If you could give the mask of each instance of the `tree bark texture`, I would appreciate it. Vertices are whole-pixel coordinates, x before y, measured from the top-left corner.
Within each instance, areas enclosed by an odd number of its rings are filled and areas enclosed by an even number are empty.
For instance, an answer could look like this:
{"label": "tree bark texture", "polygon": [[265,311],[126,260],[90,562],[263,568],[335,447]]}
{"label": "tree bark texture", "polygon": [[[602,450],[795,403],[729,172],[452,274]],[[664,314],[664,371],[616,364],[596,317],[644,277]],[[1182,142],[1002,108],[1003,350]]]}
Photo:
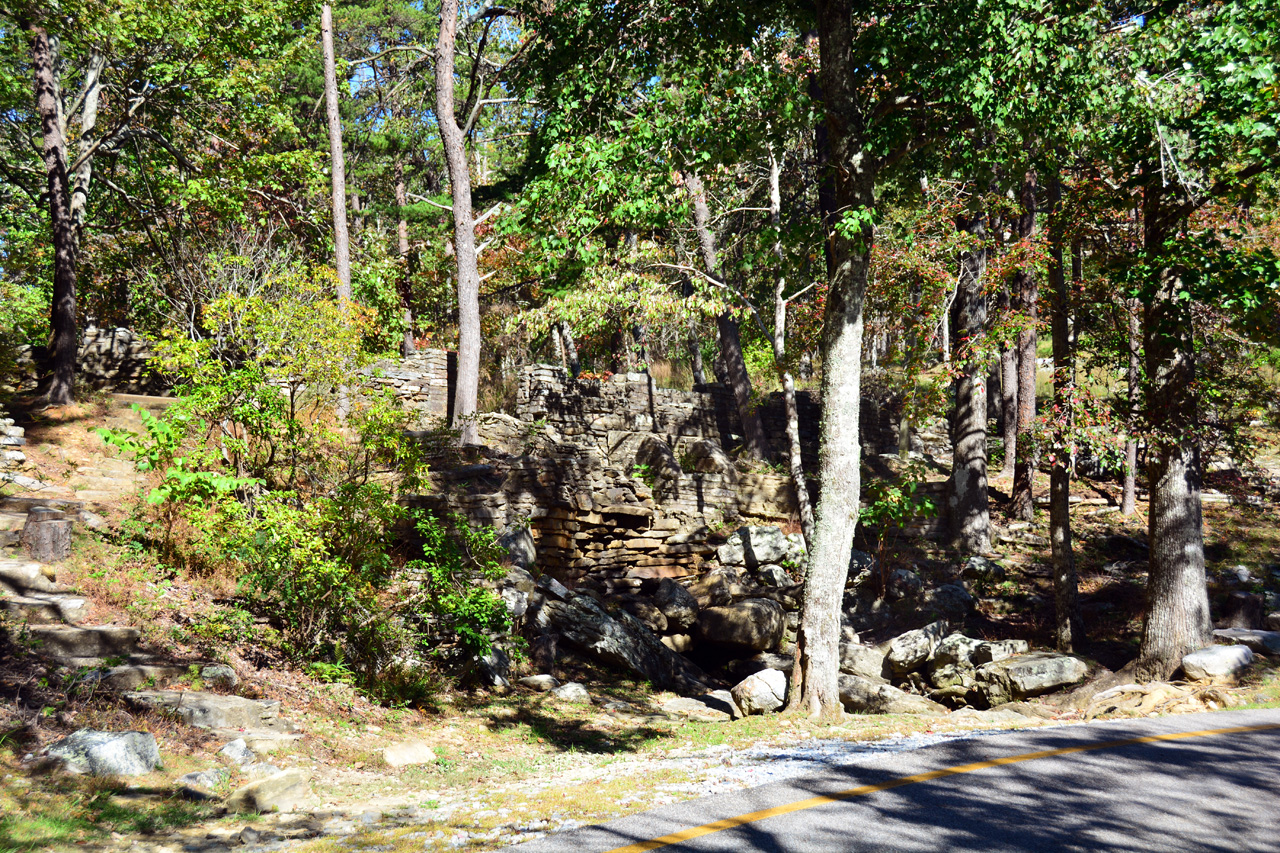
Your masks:
{"label": "tree bark texture", "polygon": [[[1143,319],[1143,341],[1146,371],[1146,410],[1152,434],[1148,455],[1149,508],[1148,519],[1149,560],[1146,616],[1136,673],[1138,680],[1165,680],[1173,674],[1184,655],[1213,642],[1205,572],[1201,496],[1202,467],[1196,431],[1198,413],[1194,386],[1196,377],[1193,330],[1189,303],[1179,298],[1184,288],[1177,268],[1161,269],[1146,302]],[[1153,255],[1162,251],[1166,234],[1160,226],[1160,189],[1148,186],[1144,200],[1144,244]]]}
{"label": "tree bark texture", "polygon": [[1138,314],[1140,307],[1138,303],[1125,300],[1122,305],[1126,315],[1128,335],[1127,339],[1128,357],[1127,374],[1128,430],[1129,436],[1125,444],[1125,464],[1120,514],[1128,516],[1134,513],[1136,508],[1137,441],[1133,436],[1133,425],[1137,416],[1141,399],[1141,332]]}
{"label": "tree bark texture", "polygon": [[[1050,223],[1050,256],[1049,279],[1053,295],[1051,320],[1054,368],[1053,379],[1053,405],[1055,442],[1050,478],[1050,534],[1055,596],[1055,645],[1060,652],[1070,652],[1084,639],[1078,601],[1078,580],[1074,558],[1070,517],[1070,492],[1071,458],[1065,439],[1070,428],[1074,392],[1073,381],[1074,368],[1070,334],[1071,305],[1065,272],[1061,225],[1055,220]],[[1050,188],[1054,217],[1060,214],[1061,186],[1056,176]]]}
{"label": "tree bark texture", "polygon": [[331,162],[332,212],[334,230],[335,264],[338,280],[338,299],[348,301],[352,298],[349,243],[346,202],[345,167],[333,36],[333,18],[331,5],[325,2],[322,6],[322,46],[324,57],[324,83]]}
{"label": "tree bark texture", "polygon": [[561,321],[559,325],[560,338],[564,348],[567,365],[571,377],[576,378],[581,371],[579,356],[572,330],[567,321]]}
{"label": "tree bark texture", "polygon": [[[751,399],[752,386],[743,355],[738,322],[729,312],[717,316],[720,349],[728,382],[733,392],[743,430],[742,454],[751,459],[764,460],[769,458],[769,448],[762,421]],[[699,177],[694,172],[684,172],[684,180],[694,205],[694,218],[700,251],[707,274],[718,281],[725,282],[719,272],[715,238],[710,225],[710,214],[704,189]]]}
{"label": "tree bark texture", "polygon": [[1002,349],[1000,356],[1000,400],[1001,414],[1000,418],[1004,453],[1001,469],[997,476],[1001,479],[1013,480],[1015,470],[1014,465],[1017,449],[1018,393],[1018,361],[1016,348]]}
{"label": "tree bark texture", "polygon": [[[859,430],[863,312],[874,232],[868,224],[856,236],[830,229],[831,271],[822,338],[823,368],[821,387],[823,410],[820,435],[819,468],[821,495],[815,514],[815,528],[803,599],[789,707],[816,716],[838,716],[843,713],[838,687],[839,617],[860,506],[860,473],[861,447]],[[876,159],[864,146],[862,135],[865,124],[855,86],[851,0],[825,0],[818,4],[822,90],[826,115],[837,211],[873,211]]]}
{"label": "tree bark texture", "polygon": [[81,119],[76,162],[72,178],[70,205],[77,257],[83,240],[88,198],[91,183],[93,158],[91,152],[94,143],[101,89],[101,75],[105,65],[105,54],[95,49],[91,53],[87,64],[82,88],[84,95],[81,110]]}
{"label": "tree bark texture", "polygon": [[471,186],[463,133],[456,120],[454,100],[454,58],[459,6],[458,0],[442,0],[440,31],[437,42],[435,71],[436,111],[451,187],[459,318],[459,344],[453,427],[459,431],[461,444],[478,444],[478,432],[475,416],[477,411],[481,338],[479,306],[479,276],[471,198]]}
{"label": "tree bark texture", "polygon": [[[1034,515],[1033,478],[1037,454],[1031,434],[1036,412],[1036,359],[1037,341],[1036,324],[1038,309],[1038,284],[1033,270],[1028,265],[1015,273],[1014,292],[1018,309],[1026,315],[1026,323],[1017,336],[1018,381],[1017,402],[1017,441],[1012,498],[1012,514],[1016,519],[1031,520]],[[1036,231],[1036,177],[1034,172],[1028,172],[1024,180],[1021,195],[1023,210],[1018,222],[1018,232],[1023,241],[1030,241]]]}
{"label": "tree bark texture", "polygon": [[408,224],[403,211],[407,205],[407,189],[403,161],[397,158],[393,175],[397,208],[397,230],[398,250],[401,262],[401,268],[398,286],[404,327],[401,349],[403,357],[414,354],[416,350],[413,332],[413,316],[411,304],[412,281],[411,252],[408,230]]}
{"label": "tree bark texture", "polygon": [[29,30],[34,81],[35,106],[41,122],[43,163],[46,174],[50,221],[54,254],[54,277],[51,307],[51,334],[49,345],[51,372],[42,382],[42,393],[51,405],[63,405],[73,402],[79,340],[77,320],[77,242],[71,206],[71,189],[65,137],[60,119],[60,95],[52,39],[43,27],[31,26]]}
{"label": "tree bark texture", "polygon": [[[987,467],[987,419],[986,364],[972,353],[972,347],[985,331],[988,313],[987,297],[982,293],[986,254],[984,249],[978,249],[962,255],[956,295],[951,307],[951,322],[955,331],[953,361],[964,365],[954,384],[954,406],[952,424],[953,461],[949,505],[953,545],[964,553],[979,554],[991,551]],[[965,223],[966,230],[985,236],[984,220],[979,215]]]}

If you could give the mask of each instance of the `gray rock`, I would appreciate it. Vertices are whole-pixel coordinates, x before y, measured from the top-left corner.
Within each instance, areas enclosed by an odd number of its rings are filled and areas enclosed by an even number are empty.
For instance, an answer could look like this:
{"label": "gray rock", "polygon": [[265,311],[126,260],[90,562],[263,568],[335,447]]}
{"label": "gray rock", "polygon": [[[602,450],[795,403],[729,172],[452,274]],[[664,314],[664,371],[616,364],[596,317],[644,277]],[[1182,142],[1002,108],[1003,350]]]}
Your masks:
{"label": "gray rock", "polygon": [[200,671],[200,677],[202,681],[228,689],[233,689],[239,685],[239,678],[234,669],[226,664],[210,664],[202,667]]}
{"label": "gray rock", "polygon": [[241,729],[257,728],[277,717],[280,704],[278,700],[253,700],[237,696],[209,693],[201,691],[135,691],[123,695],[127,702],[135,707],[172,712],[188,725],[196,727],[218,729],[222,728]]}
{"label": "gray rock", "polygon": [[590,703],[591,699],[590,695],[586,688],[580,683],[576,682],[570,682],[561,685],[551,690],[548,695],[560,701],[576,703]]}
{"label": "gray rock", "polygon": [[1006,579],[1008,573],[1001,565],[981,556],[971,556],[966,561],[961,570],[961,575],[964,579],[994,582],[1000,582]]}
{"label": "gray rock", "polygon": [[694,639],[690,634],[668,634],[660,638],[661,643],[667,648],[673,652],[679,654],[685,654],[692,650],[695,644]]}
{"label": "gray rock", "polygon": [[1050,652],[1041,652],[1020,655],[983,664],[976,671],[977,688],[990,706],[1041,695],[1081,681],[1087,677],[1089,669],[1084,661],[1073,656]]}
{"label": "gray rock", "polygon": [[665,615],[657,605],[649,600],[635,596],[627,595],[615,599],[620,606],[656,634],[660,635],[667,632],[669,623]]}
{"label": "gray rock", "polygon": [[127,658],[136,653],[140,631],[134,627],[108,625],[91,627],[83,627],[64,625],[36,625],[29,628],[32,638],[38,641],[38,652],[43,656],[54,658],[97,658],[118,657]]}
{"label": "gray rock", "polygon": [[885,660],[887,651],[881,648],[852,643],[840,643],[839,671],[843,673],[857,676],[872,681],[885,682]]}
{"label": "gray rock", "polygon": [[700,439],[689,444],[687,448],[687,456],[693,468],[693,472],[702,473],[721,474],[732,482],[736,482],[738,478],[738,473],[733,461],[714,441],[707,439]]}
{"label": "gray rock", "polygon": [[789,679],[783,672],[773,669],[766,669],[749,676],[738,684],[730,691],[735,703],[744,715],[761,714],[772,712],[782,707],[785,701]]}
{"label": "gray rock", "polygon": [[47,751],[48,755],[61,761],[66,769],[73,773],[102,776],[113,775],[141,775],[152,772],[161,762],[155,737],[151,733],[138,731],[110,732],[85,729],[76,732],[50,746]]}
{"label": "gray rock", "polygon": [[899,568],[893,571],[889,578],[888,587],[888,598],[893,601],[914,599],[921,591],[923,587],[923,582],[919,574],[911,570]]}
{"label": "gray rock", "polygon": [[773,526],[744,526],[733,532],[726,543],[717,550],[717,557],[723,565],[744,566],[753,571],[765,564],[777,564],[787,559],[793,545],[784,533],[778,528]]}
{"label": "gray rock", "polygon": [[718,722],[736,719],[742,715],[729,691],[719,690],[695,696],[674,698],[663,703],[660,707],[663,712],[706,722]]}
{"label": "gray rock", "polygon": [[664,578],[659,583],[653,597],[654,604],[658,607],[666,618],[668,630],[678,633],[686,632],[696,624],[699,608],[696,598],[684,587],[670,578]]}
{"label": "gray rock", "polygon": [[1280,631],[1280,612],[1271,612],[1265,618],[1264,625],[1267,630],[1276,631]]}
{"label": "gray rock", "polygon": [[419,740],[413,740],[394,744],[383,749],[383,760],[389,766],[394,768],[435,763],[437,757],[433,750],[426,742]]}
{"label": "gray rock", "polygon": [[1006,659],[1021,654],[1027,654],[1030,650],[1029,642],[1022,640],[1004,640],[992,642],[981,643],[971,656],[971,662],[977,665]]}
{"label": "gray rock", "polygon": [[218,753],[225,756],[238,765],[244,766],[251,763],[256,760],[256,755],[247,745],[246,741],[242,738],[238,738],[227,743]]}
{"label": "gray rock", "polygon": [[857,549],[851,549],[848,577],[848,583],[852,588],[857,589],[863,586],[877,576],[878,565],[875,557]]}
{"label": "gray rock", "polygon": [[500,690],[507,690],[510,686],[508,678],[510,671],[510,658],[502,648],[494,643],[486,654],[477,657],[478,668],[481,678],[486,686]]}
{"label": "gray rock", "polygon": [[953,687],[960,687],[968,690],[976,685],[975,669],[967,664],[948,663],[931,669],[929,681],[935,688],[942,689]]}
{"label": "gray rock", "polygon": [[538,692],[546,692],[554,689],[560,686],[560,682],[553,676],[549,674],[540,674],[521,678],[518,682],[520,685]]}
{"label": "gray rock", "polygon": [[497,539],[497,544],[505,550],[513,566],[523,569],[527,569],[535,564],[537,556],[536,545],[528,528],[520,527],[508,531]]}
{"label": "gray rock", "polygon": [[782,606],[768,599],[747,599],[727,606],[705,608],[700,613],[698,619],[699,634],[704,640],[724,647],[764,651],[777,648],[785,627],[785,612]]}
{"label": "gray rock", "polygon": [[962,586],[958,584],[946,584],[927,591],[924,596],[923,603],[924,607],[952,620],[962,621],[974,607],[974,600],[972,595]]}
{"label": "gray rock", "polygon": [[887,684],[880,684],[852,675],[840,675],[839,680],[840,700],[846,711],[857,714],[946,714],[946,708],[923,697],[913,695]]}
{"label": "gray rock", "polygon": [[903,674],[908,673],[926,663],[933,657],[938,647],[948,632],[948,624],[940,620],[922,628],[904,633],[893,639],[889,645],[886,662],[895,673]]}
{"label": "gray rock", "polygon": [[276,775],[281,772],[280,768],[272,764],[264,762],[257,762],[246,765],[242,768],[242,772],[251,780],[260,779]]}
{"label": "gray rock", "polygon": [[968,637],[958,632],[946,636],[939,645],[930,664],[932,668],[948,665],[971,665],[974,653],[985,641]]}
{"label": "gray rock", "polygon": [[1221,645],[1245,645],[1256,654],[1272,656],[1280,655],[1280,632],[1276,631],[1251,630],[1245,629],[1218,629],[1213,632],[1215,642]]}
{"label": "gray rock", "polygon": [[1208,681],[1232,678],[1254,662],[1254,653],[1245,645],[1233,645],[1231,646],[1215,646],[1195,651],[1183,657],[1182,662],[1183,671],[1189,680],[1200,681]]}
{"label": "gray rock", "polygon": [[293,768],[263,779],[252,782],[238,789],[227,798],[226,805],[228,811],[234,813],[262,813],[279,811],[286,812],[295,810],[309,794],[309,775],[300,769]]}
{"label": "gray rock", "polygon": [[797,582],[782,566],[771,564],[760,566],[755,575],[764,585],[782,588],[795,586]]}
{"label": "gray rock", "polygon": [[230,778],[230,774],[226,769],[218,768],[184,774],[176,780],[177,784],[201,792],[212,792],[227,782]]}

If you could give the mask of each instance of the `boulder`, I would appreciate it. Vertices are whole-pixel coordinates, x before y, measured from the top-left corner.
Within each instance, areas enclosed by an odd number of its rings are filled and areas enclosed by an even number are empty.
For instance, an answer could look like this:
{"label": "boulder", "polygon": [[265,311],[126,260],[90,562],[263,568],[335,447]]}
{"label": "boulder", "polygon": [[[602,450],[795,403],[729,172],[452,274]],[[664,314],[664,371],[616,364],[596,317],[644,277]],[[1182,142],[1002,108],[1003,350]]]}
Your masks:
{"label": "boulder", "polygon": [[507,554],[513,566],[526,570],[536,563],[537,554],[536,545],[530,531],[527,527],[520,527],[509,530],[497,539],[497,543]]}
{"label": "boulder", "polygon": [[913,695],[887,684],[880,684],[852,675],[840,675],[839,680],[839,692],[841,702],[847,712],[858,714],[946,714],[946,708],[923,697]]}
{"label": "boulder", "polygon": [[230,771],[221,768],[207,770],[188,773],[175,780],[177,784],[188,791],[192,791],[200,795],[198,799],[208,799],[210,793],[226,783],[230,778]]}
{"label": "boulder", "polygon": [[676,632],[686,632],[696,624],[699,608],[697,600],[684,586],[669,578],[664,578],[659,583],[653,597],[653,602],[667,619],[667,629]]}
{"label": "boulder", "polygon": [[725,690],[717,690],[696,696],[678,697],[665,702],[659,707],[663,712],[705,722],[720,722],[738,718],[742,715],[730,692]]}
{"label": "boulder", "polygon": [[717,550],[717,557],[723,565],[744,566],[753,571],[764,564],[778,564],[787,559],[791,551],[792,543],[779,528],[772,526],[744,526],[734,531],[729,537],[728,541]]}
{"label": "boulder", "polygon": [[136,691],[124,694],[125,700],[134,707],[171,712],[188,725],[203,728],[219,729],[223,728],[248,729],[260,727],[277,717],[280,705],[279,700],[253,700],[237,696],[211,693],[200,691]]}
{"label": "boulder", "polygon": [[994,582],[998,583],[1006,579],[1007,573],[1001,565],[981,556],[970,556],[961,569],[961,577],[967,580]]}
{"label": "boulder", "polygon": [[112,732],[83,729],[49,746],[47,752],[49,756],[60,761],[67,770],[73,773],[101,776],[116,775],[142,775],[152,772],[161,762],[155,735],[142,731]]}
{"label": "boulder", "polygon": [[514,565],[498,585],[498,592],[512,617],[518,619],[524,616],[530,609],[536,585],[533,577],[526,569]]}
{"label": "boulder", "polygon": [[646,435],[639,445],[634,458],[634,464],[647,471],[653,479],[651,482],[677,478],[683,473],[675,453],[667,442],[655,435]]}
{"label": "boulder", "polygon": [[560,701],[584,704],[589,704],[591,700],[590,694],[582,684],[577,682],[568,682],[553,689],[549,692],[549,696]]}
{"label": "boulder", "polygon": [[909,631],[895,638],[890,642],[886,659],[887,664],[895,673],[902,674],[908,673],[926,663],[933,657],[938,647],[948,632],[948,624],[940,620],[917,630]]}
{"label": "boulder", "polygon": [[518,680],[520,685],[537,692],[547,692],[560,686],[560,682],[553,676],[549,674],[539,674],[521,678]]}
{"label": "boulder", "polygon": [[228,689],[233,689],[239,685],[239,678],[234,669],[226,664],[210,664],[202,667],[200,671],[200,679],[208,684]]}
{"label": "boulder", "polygon": [[887,597],[892,601],[910,600],[916,598],[920,593],[923,587],[923,581],[918,573],[909,569],[900,568],[893,571],[889,577],[887,589]]}
{"label": "boulder", "polygon": [[886,650],[878,647],[867,646],[855,643],[840,643],[839,672],[857,676],[870,681],[885,682],[885,668]]}
{"label": "boulder", "polygon": [[749,676],[734,687],[730,692],[736,704],[744,715],[761,714],[772,712],[782,707],[785,701],[788,684],[787,675],[780,670],[772,669],[765,669]]}
{"label": "boulder", "polygon": [[976,685],[976,671],[971,665],[963,664],[948,663],[931,669],[929,681],[935,688],[942,689],[959,687],[967,691]]}
{"label": "boulder", "polygon": [[783,588],[794,586],[798,583],[781,565],[767,564],[757,568],[756,575],[760,582],[767,586]]}
{"label": "boulder", "polygon": [[685,654],[692,650],[695,644],[694,639],[690,634],[668,634],[659,639],[665,647],[678,654]]}
{"label": "boulder", "polygon": [[875,557],[857,549],[852,549],[850,559],[847,585],[856,590],[877,576],[878,565]]}
{"label": "boulder", "polygon": [[256,761],[256,757],[243,738],[238,738],[227,743],[218,753],[225,756],[237,765],[244,766]]}
{"label": "boulder", "polygon": [[971,662],[977,665],[1003,660],[1017,655],[1029,653],[1030,649],[1029,642],[1022,640],[1004,640],[983,643],[971,654]]}
{"label": "boulder", "polygon": [[426,742],[419,740],[414,740],[391,745],[383,749],[383,760],[389,767],[396,768],[434,763],[438,758],[433,750]]}
{"label": "boulder", "polygon": [[1271,656],[1280,656],[1280,631],[1272,631],[1237,629],[1218,629],[1213,632],[1215,643],[1222,645],[1245,645],[1256,654]]}
{"label": "boulder", "polygon": [[984,641],[968,637],[961,633],[957,632],[946,636],[939,645],[930,664],[931,669],[949,665],[971,665],[974,654]]}
{"label": "boulder", "polygon": [[569,591],[562,586],[547,584],[540,587],[546,591],[547,599],[536,613],[535,626],[545,632],[558,634],[561,640],[609,665],[616,666],[644,677],[659,688],[685,694],[705,692],[707,677],[694,664],[669,649],[645,626],[625,611],[610,615],[588,597]]}
{"label": "boulder", "polygon": [[1012,701],[1042,695],[1084,680],[1090,669],[1084,661],[1073,656],[1051,652],[1040,652],[1020,655],[982,664],[976,671],[977,690],[990,707]]}
{"label": "boulder", "polygon": [[700,439],[688,445],[686,454],[694,473],[701,473],[720,474],[735,483],[738,478],[738,473],[733,461],[715,442],[708,439]]}
{"label": "boulder", "polygon": [[1245,645],[1232,645],[1230,646],[1214,646],[1198,650],[1183,657],[1182,664],[1184,673],[1189,680],[1198,681],[1212,681],[1222,679],[1232,679],[1254,661],[1254,653]]}
{"label": "boulder", "polygon": [[58,587],[54,580],[54,574],[52,568],[33,561],[4,558],[0,560],[0,586],[8,585],[18,592],[46,592],[50,593],[58,591]]}
{"label": "boulder", "polygon": [[656,634],[662,634],[667,632],[669,624],[666,616],[656,604],[649,600],[636,596],[625,595],[610,599],[624,610],[629,613]]}
{"label": "boulder", "polygon": [[1262,627],[1265,611],[1265,602],[1263,596],[1256,593],[1240,591],[1232,591],[1226,598],[1223,605],[1221,617],[1215,626],[1224,629],[1256,629]]}
{"label": "boulder", "polygon": [[945,584],[927,591],[923,597],[923,607],[951,620],[962,621],[974,607],[974,598],[961,584]]}
{"label": "boulder", "polygon": [[309,775],[300,769],[292,768],[250,783],[234,791],[226,800],[227,811],[234,813],[249,813],[286,812],[295,810],[308,794]]}
{"label": "boulder", "polygon": [[1271,612],[1265,617],[1264,626],[1267,630],[1274,631],[1280,631],[1280,612]]}
{"label": "boulder", "polygon": [[758,651],[771,650],[777,648],[785,627],[785,612],[782,606],[773,601],[765,599],[748,599],[731,605],[707,608],[701,611],[698,618],[699,633],[703,640],[725,647]]}

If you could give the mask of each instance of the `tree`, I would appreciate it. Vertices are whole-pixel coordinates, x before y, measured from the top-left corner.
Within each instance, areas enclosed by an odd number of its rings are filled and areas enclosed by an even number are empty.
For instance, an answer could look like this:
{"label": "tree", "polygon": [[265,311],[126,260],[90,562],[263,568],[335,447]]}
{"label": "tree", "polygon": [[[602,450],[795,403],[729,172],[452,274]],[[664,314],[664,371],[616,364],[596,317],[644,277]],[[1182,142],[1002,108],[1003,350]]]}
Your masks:
{"label": "tree", "polygon": [[347,301],[351,300],[350,242],[347,219],[346,184],[342,125],[340,113],[333,35],[333,14],[331,4],[327,2],[322,4],[321,34],[324,59],[324,85],[328,134],[330,150],[330,164],[332,191],[331,198],[335,263],[338,280],[338,299]]}

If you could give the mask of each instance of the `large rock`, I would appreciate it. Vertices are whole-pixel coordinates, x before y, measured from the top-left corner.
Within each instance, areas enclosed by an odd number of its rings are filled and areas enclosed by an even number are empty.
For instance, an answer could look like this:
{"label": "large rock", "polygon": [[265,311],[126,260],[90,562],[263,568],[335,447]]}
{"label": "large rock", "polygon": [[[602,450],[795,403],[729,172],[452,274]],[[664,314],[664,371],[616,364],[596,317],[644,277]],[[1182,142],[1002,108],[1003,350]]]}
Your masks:
{"label": "large rock", "polygon": [[1003,641],[984,642],[972,653],[971,660],[975,665],[999,661],[1018,655],[1028,653],[1030,649],[1029,643],[1024,640],[1001,640]]}
{"label": "large rock", "polygon": [[723,565],[745,566],[753,571],[763,564],[780,564],[789,557],[792,546],[791,540],[778,528],[773,526],[744,526],[734,531],[726,543],[717,550],[717,557]]}
{"label": "large rock", "polygon": [[984,641],[968,637],[961,633],[957,632],[946,636],[937,648],[930,664],[931,669],[949,665],[970,665],[978,648],[983,645]]}
{"label": "large rock", "polygon": [[701,473],[718,474],[724,476],[731,482],[736,482],[738,478],[738,471],[731,458],[714,441],[707,439],[700,439],[689,444],[686,450],[686,456],[694,472]]}
{"label": "large rock", "polygon": [[732,688],[731,694],[735,702],[744,715],[769,713],[782,707],[785,701],[788,683],[788,678],[783,672],[773,669],[765,669],[751,675]]}
{"label": "large rock", "polygon": [[907,693],[890,685],[877,683],[852,675],[840,675],[839,680],[840,701],[847,712],[859,714],[943,714],[947,711],[943,706],[922,697]]}
{"label": "large rock", "polygon": [[923,598],[923,605],[926,610],[930,610],[951,620],[962,621],[974,607],[974,598],[961,584],[946,584],[927,591]]}
{"label": "large rock", "polygon": [[309,775],[300,769],[292,768],[248,784],[238,789],[227,798],[226,805],[228,811],[234,813],[246,813],[287,812],[295,810],[309,793]]}
{"label": "large rock", "polygon": [[867,646],[856,643],[841,643],[839,647],[840,654],[839,665],[839,672],[860,677],[872,681],[885,682],[885,666],[886,650],[878,647]]}
{"label": "large rock", "polygon": [[135,707],[166,711],[174,714],[189,726],[214,729],[251,729],[260,727],[277,718],[280,705],[279,700],[253,700],[237,696],[196,691],[137,691],[125,694],[125,700]]}
{"label": "large rock", "polygon": [[848,573],[848,585],[854,589],[859,589],[877,576],[878,564],[875,557],[857,549],[852,549]]}
{"label": "large rock", "polygon": [[1209,681],[1233,678],[1254,661],[1254,655],[1251,649],[1243,645],[1207,647],[1183,656],[1182,665],[1184,673],[1189,680],[1200,681]]}
{"label": "large rock", "polygon": [[19,592],[55,592],[59,589],[55,582],[52,568],[33,561],[5,558],[0,560],[0,587],[8,586]]}
{"label": "large rock", "polygon": [[659,583],[653,597],[653,602],[667,619],[667,629],[676,632],[686,632],[696,624],[699,610],[697,599],[683,586],[671,578],[664,578]]}
{"label": "large rock", "polygon": [[904,674],[913,671],[926,663],[932,658],[948,631],[948,623],[940,620],[922,628],[904,633],[891,640],[886,658],[886,662],[895,673]]}
{"label": "large rock", "polygon": [[923,587],[923,581],[919,574],[912,570],[903,568],[893,570],[888,579],[887,592],[888,599],[892,601],[913,600],[919,595]]}
{"label": "large rock", "polygon": [[161,762],[155,735],[142,731],[112,732],[85,729],[76,732],[48,747],[48,755],[61,761],[69,772],[102,776],[115,775],[141,775],[152,772]]}
{"label": "large rock", "polygon": [[569,591],[559,584],[546,583],[539,586],[548,598],[538,610],[535,620],[536,626],[548,632],[559,634],[564,641],[607,664],[619,667],[642,676],[661,689],[687,694],[705,692],[707,677],[694,664],[667,648],[653,633],[634,617],[624,611],[611,615],[590,598]]}
{"label": "large rock", "polygon": [[742,714],[729,691],[717,690],[700,695],[687,697],[677,697],[663,703],[660,708],[663,712],[705,722],[720,722],[739,718]]}
{"label": "large rock", "polygon": [[1082,660],[1073,656],[1050,652],[1041,652],[1021,655],[980,665],[976,673],[977,688],[987,703],[992,706],[1045,694],[1084,680],[1088,676],[1089,666]]}
{"label": "large rock", "polygon": [[669,622],[662,610],[652,601],[638,596],[628,595],[623,595],[609,600],[636,618],[654,633],[660,635],[668,631]]}
{"label": "large rock", "polygon": [[535,564],[537,556],[536,544],[529,529],[525,527],[518,527],[510,530],[497,539],[497,544],[505,550],[513,566],[526,570]]}
{"label": "large rock", "polygon": [[1233,628],[1214,630],[1214,641],[1221,645],[1244,645],[1257,654],[1272,656],[1280,655],[1280,631],[1271,631],[1238,629]]}
{"label": "large rock", "polygon": [[551,690],[548,695],[554,699],[566,702],[581,704],[591,704],[591,697],[584,685],[578,682],[568,682]]}
{"label": "large rock", "polygon": [[437,759],[433,749],[424,741],[417,740],[397,743],[383,749],[383,760],[389,767],[396,768],[434,763]]}
{"label": "large rock", "polygon": [[775,649],[781,640],[785,626],[785,612],[782,606],[773,601],[765,599],[749,599],[726,606],[705,608],[698,616],[698,626],[701,637],[708,642],[727,647],[747,650],[764,651]]}

